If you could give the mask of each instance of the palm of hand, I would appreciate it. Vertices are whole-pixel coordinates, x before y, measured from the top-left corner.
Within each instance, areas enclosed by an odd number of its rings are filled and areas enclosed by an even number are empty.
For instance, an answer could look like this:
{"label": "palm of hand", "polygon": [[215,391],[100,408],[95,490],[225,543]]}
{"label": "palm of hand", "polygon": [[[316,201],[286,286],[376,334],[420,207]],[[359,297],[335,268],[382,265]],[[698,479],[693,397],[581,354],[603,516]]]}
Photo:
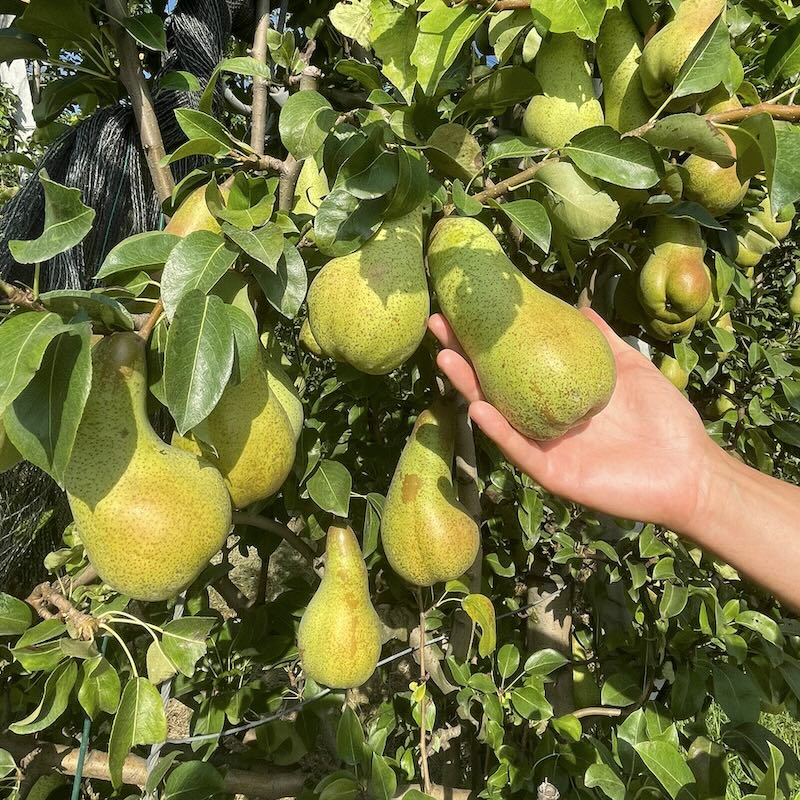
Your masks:
{"label": "palm of hand", "polygon": [[549,491],[602,512],[621,517],[658,522],[679,528],[694,514],[700,499],[700,480],[709,440],[693,407],[650,361],[624,342],[592,311],[583,312],[603,331],[616,357],[617,385],[608,406],[590,420],[556,440],[544,442],[531,441],[515,431],[496,409],[483,400],[474,370],[462,354],[451,329],[441,315],[432,316],[429,327],[446,348],[439,355],[438,364],[470,404],[470,416],[513,463]]}

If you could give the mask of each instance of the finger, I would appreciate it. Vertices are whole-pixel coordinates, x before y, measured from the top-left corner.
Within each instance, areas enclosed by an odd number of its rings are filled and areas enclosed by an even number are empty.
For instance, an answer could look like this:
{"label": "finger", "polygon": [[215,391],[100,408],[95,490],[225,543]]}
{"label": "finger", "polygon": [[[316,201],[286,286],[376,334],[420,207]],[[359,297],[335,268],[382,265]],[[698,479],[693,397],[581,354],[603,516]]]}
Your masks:
{"label": "finger", "polygon": [[444,348],[452,350],[464,356],[464,353],[459,342],[445,317],[441,314],[433,314],[428,321],[428,327],[431,332],[439,341]]}
{"label": "finger", "polygon": [[477,376],[469,362],[456,352],[448,349],[440,352],[437,358],[437,364],[453,385],[465,398],[469,403],[483,399]]}
{"label": "finger", "polygon": [[469,415],[485,434],[496,443],[508,460],[515,464],[536,481],[543,484],[547,465],[545,454],[538,443],[527,438],[514,429],[496,408],[483,400],[470,404]]}
{"label": "finger", "polygon": [[602,317],[590,308],[585,307],[579,310],[585,316],[602,332],[615,355],[632,350],[631,346],[621,339]]}

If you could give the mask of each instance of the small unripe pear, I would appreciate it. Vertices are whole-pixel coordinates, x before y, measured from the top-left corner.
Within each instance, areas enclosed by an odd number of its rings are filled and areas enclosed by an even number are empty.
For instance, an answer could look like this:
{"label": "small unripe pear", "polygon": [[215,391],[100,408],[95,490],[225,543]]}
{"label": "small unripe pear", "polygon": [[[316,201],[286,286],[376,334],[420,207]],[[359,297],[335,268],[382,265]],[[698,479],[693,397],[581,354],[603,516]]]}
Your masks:
{"label": "small unripe pear", "polygon": [[789,301],[789,312],[795,317],[800,317],[800,280],[795,285]]}
{"label": "small unripe pear", "polygon": [[659,369],[675,387],[681,391],[684,391],[688,385],[689,379],[689,374],[679,363],[675,358],[665,355],[662,360]]}

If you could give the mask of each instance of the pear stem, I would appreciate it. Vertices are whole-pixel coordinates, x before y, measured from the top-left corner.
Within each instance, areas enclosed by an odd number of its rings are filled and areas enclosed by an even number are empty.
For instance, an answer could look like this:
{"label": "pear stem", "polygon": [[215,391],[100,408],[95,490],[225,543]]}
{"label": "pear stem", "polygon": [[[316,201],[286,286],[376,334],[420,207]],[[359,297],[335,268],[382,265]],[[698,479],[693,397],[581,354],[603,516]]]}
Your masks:
{"label": "pear stem", "polygon": [[131,652],[124,641],[116,631],[109,625],[103,623],[99,625],[99,629],[105,631],[114,637],[124,652],[130,664],[134,678],[138,679],[139,673]]}
{"label": "pear stem", "polygon": [[419,636],[421,644],[419,651],[420,682],[424,689],[420,705],[420,761],[424,794],[430,795],[431,785],[428,761],[427,746],[426,712],[427,708],[427,688],[426,684],[427,676],[425,663],[426,615],[421,589],[417,587],[415,591],[419,610]]}
{"label": "pear stem", "polygon": [[164,311],[164,306],[162,300],[159,299],[149,314],[138,332],[139,335],[146,343]]}

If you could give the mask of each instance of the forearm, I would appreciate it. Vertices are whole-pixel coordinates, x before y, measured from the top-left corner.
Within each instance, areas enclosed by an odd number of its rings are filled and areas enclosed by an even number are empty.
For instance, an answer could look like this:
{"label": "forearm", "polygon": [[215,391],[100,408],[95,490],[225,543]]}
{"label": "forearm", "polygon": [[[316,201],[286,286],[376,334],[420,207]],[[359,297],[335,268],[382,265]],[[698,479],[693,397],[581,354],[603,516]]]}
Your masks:
{"label": "forearm", "polygon": [[709,468],[704,482],[703,497],[697,513],[681,532],[724,560],[793,607],[800,609],[800,488],[770,477],[741,463],[717,447],[709,462]]}

